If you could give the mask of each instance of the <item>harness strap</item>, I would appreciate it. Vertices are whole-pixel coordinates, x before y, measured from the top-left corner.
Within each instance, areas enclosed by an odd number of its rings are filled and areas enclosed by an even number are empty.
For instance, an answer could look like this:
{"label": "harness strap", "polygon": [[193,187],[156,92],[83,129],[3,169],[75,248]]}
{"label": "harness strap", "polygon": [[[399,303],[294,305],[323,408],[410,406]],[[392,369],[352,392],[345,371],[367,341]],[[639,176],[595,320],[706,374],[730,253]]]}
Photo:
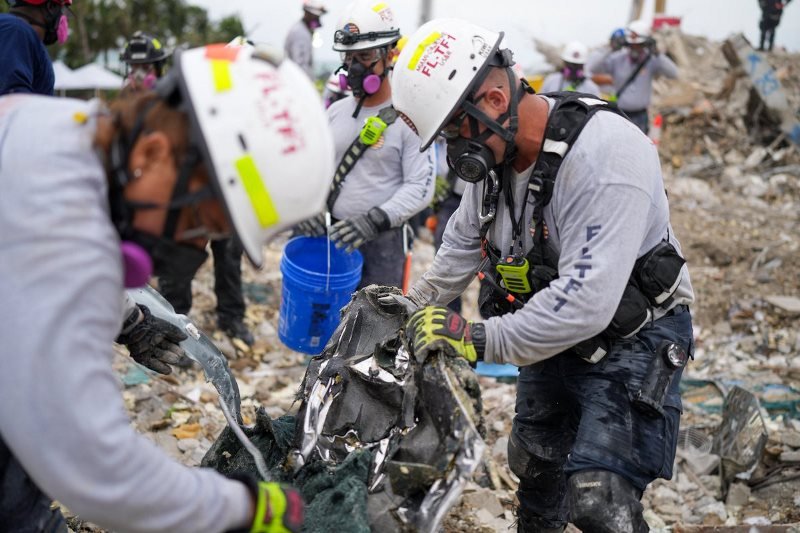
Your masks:
{"label": "harness strap", "polygon": [[[331,213],[340,193],[345,179],[357,162],[366,151],[370,145],[363,143],[361,132],[359,134],[344,153],[336,169],[327,200],[327,209]],[[377,116],[385,123],[387,127],[394,123],[398,116],[396,110],[391,106],[387,106],[379,111]]]}

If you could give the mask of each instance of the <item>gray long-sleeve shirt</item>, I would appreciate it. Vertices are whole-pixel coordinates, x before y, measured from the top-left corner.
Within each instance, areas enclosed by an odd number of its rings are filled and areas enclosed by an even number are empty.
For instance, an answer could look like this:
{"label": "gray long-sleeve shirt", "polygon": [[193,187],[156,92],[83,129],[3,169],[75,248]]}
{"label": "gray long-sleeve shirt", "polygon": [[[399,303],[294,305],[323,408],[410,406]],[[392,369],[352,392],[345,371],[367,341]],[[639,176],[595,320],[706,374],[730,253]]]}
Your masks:
{"label": "gray long-sleeve shirt", "polygon": [[[111,365],[112,343],[120,330],[123,275],[118,236],[109,219],[105,172],[92,147],[98,104],[74,100],[27,96],[0,97],[0,232],[0,394],[0,436],[40,489],[88,520],[119,532],[175,532],[222,531],[246,525],[250,496],[245,486],[210,470],[181,466],[131,427]],[[31,154],[32,139],[37,147]]]}
{"label": "gray long-sleeve shirt", "polygon": [[[641,68],[636,77],[619,96],[617,103],[620,109],[627,111],[639,111],[647,109],[650,105],[652,94],[652,82],[654,78],[661,75],[674,79],[678,77],[678,69],[674,62],[665,54],[661,53],[650,57],[646,64]],[[601,73],[610,74],[614,79],[614,86],[616,93],[630,77],[639,64],[631,59],[629,49],[625,48],[598,59],[593,63],[587,65],[592,73]]]}
{"label": "gray long-sleeve shirt", "polygon": [[300,20],[291,26],[284,43],[284,49],[287,56],[301,67],[306,72],[309,77],[313,79],[313,58],[312,33],[303,21]]}
{"label": "gray long-sleeve shirt", "polygon": [[[435,171],[434,153],[432,147],[420,153],[420,138],[399,118],[386,129],[379,141],[364,153],[346,177],[332,213],[339,220],[367,213],[372,207],[378,206],[387,213],[393,227],[397,227],[417,213],[430,203],[434,193]],[[327,110],[334,137],[337,164],[358,134],[367,118],[378,114],[381,109],[390,105],[389,101],[374,107],[363,107],[356,118],[351,117],[358,102],[354,97],[347,97],[331,105]]]}
{"label": "gray long-sleeve shirt", "polygon": [[[656,149],[635,125],[615,114],[599,111],[587,124],[560,167],[551,200],[543,212],[549,231],[549,247],[558,257],[559,278],[534,296],[517,312],[486,320],[487,344],[484,357],[486,361],[524,366],[549,358],[604,330],[613,317],[636,260],[668,235],[671,242],[680,249],[669,223],[669,210]],[[470,282],[481,262],[478,214],[483,195],[483,183],[469,185],[457,210],[448,223],[441,246],[431,267],[409,292],[412,298],[435,305],[444,305],[462,292]],[[504,255],[511,249],[512,230],[507,207],[501,197],[495,220],[486,236]],[[685,265],[673,305],[692,303],[694,295]],[[530,168],[515,176],[515,217],[519,217],[521,200],[528,183]],[[526,205],[523,247],[526,253],[533,245],[528,229],[532,214],[532,206]],[[657,310],[656,319],[667,311]]]}
{"label": "gray long-sleeve shirt", "polygon": [[562,73],[557,72],[551,74],[546,77],[539,92],[544,93],[562,91],[575,91],[599,96],[600,92],[598,87],[590,78],[586,78],[576,87],[571,83],[565,80]]}

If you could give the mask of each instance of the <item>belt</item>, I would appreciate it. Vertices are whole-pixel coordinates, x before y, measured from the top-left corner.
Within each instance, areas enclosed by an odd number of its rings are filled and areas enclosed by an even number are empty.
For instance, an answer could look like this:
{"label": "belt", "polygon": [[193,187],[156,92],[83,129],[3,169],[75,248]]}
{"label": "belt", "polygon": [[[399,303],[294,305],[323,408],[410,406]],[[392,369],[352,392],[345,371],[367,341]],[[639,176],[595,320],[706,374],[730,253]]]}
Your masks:
{"label": "belt", "polygon": [[682,313],[688,311],[688,306],[684,304],[682,304],[676,306],[671,309],[664,315],[662,316],[667,317],[677,315]]}

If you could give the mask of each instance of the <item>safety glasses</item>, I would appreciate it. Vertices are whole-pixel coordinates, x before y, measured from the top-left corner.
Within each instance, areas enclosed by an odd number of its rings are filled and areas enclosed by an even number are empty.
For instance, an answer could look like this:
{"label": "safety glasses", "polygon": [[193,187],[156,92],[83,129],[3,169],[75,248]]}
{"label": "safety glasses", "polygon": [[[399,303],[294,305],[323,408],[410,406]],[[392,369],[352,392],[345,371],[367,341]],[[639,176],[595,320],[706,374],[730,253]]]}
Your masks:
{"label": "safety glasses", "polygon": [[363,64],[370,64],[376,62],[385,56],[385,48],[372,48],[372,49],[344,52],[340,52],[340,56],[344,64],[349,65],[355,60]]}

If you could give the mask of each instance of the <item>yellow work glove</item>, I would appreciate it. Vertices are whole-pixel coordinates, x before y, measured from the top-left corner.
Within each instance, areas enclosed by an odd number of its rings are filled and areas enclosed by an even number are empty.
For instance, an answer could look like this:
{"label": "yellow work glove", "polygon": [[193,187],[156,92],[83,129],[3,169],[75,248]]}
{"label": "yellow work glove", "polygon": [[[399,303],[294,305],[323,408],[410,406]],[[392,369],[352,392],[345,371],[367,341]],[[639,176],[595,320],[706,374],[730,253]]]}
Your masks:
{"label": "yellow work glove", "polygon": [[256,504],[255,516],[250,533],[300,533],[303,525],[304,505],[302,497],[296,489],[273,482],[259,482],[255,488]]}
{"label": "yellow work glove", "polygon": [[414,313],[406,325],[406,335],[409,343],[413,348],[415,354],[437,341],[444,341],[451,345],[460,356],[464,358],[473,365],[483,358],[486,340],[484,327],[482,323],[467,321],[456,312],[444,307],[428,306]]}

